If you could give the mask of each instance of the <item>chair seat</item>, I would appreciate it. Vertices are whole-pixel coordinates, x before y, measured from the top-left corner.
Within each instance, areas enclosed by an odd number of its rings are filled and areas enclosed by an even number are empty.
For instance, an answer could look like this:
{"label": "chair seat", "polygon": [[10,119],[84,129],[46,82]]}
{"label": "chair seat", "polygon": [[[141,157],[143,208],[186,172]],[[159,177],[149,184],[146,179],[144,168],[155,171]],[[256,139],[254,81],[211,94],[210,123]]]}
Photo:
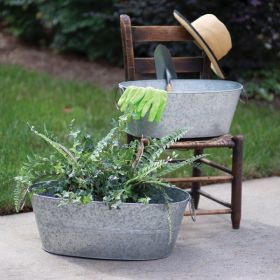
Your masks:
{"label": "chair seat", "polygon": [[202,139],[203,138],[190,139],[181,139],[177,142],[173,144],[170,148],[178,149],[183,148],[187,148],[191,149],[196,148],[206,148],[225,147],[234,147],[234,145],[233,136],[228,134],[217,137]]}

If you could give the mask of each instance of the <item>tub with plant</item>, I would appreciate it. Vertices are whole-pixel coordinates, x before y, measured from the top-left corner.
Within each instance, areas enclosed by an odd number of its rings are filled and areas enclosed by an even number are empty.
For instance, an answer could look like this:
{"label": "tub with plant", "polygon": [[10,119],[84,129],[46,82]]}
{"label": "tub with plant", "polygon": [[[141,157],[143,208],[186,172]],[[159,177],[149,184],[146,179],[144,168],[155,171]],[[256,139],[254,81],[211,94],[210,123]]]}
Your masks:
{"label": "tub with plant", "polygon": [[142,142],[134,141],[128,144],[123,142],[123,136],[128,119],[128,115],[122,115],[107,135],[96,144],[90,135],[72,129],[69,134],[72,144],[67,147],[48,135],[39,132],[32,126],[31,131],[53,147],[53,153],[47,156],[32,156],[23,166],[18,177],[16,177],[15,202],[18,211],[22,207],[26,199],[30,194],[43,249],[51,253],[72,256],[107,259],[138,260],[156,259],[168,256],[173,248],[186,206],[191,197],[188,193],[173,186],[161,179],[168,173],[193,162],[198,158],[191,158],[182,162],[170,162],[177,157],[176,153],[163,159],[162,152],[187,132],[183,130],[179,130],[159,140],[151,139],[149,144],[143,148]]}

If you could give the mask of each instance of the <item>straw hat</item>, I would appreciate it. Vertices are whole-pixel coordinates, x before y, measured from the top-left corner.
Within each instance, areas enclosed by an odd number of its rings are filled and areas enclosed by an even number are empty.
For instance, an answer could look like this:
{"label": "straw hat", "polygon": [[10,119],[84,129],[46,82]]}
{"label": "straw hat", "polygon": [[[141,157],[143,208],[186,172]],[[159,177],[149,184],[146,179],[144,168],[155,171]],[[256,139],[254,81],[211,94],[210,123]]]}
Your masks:
{"label": "straw hat", "polygon": [[184,17],[178,11],[174,10],[174,15],[176,19],[193,37],[198,46],[202,48],[210,60],[212,69],[220,78],[224,79],[223,72],[218,64],[218,60],[225,56],[232,47],[231,37],[229,32],[225,25],[213,14],[206,14],[200,17],[191,23]]}

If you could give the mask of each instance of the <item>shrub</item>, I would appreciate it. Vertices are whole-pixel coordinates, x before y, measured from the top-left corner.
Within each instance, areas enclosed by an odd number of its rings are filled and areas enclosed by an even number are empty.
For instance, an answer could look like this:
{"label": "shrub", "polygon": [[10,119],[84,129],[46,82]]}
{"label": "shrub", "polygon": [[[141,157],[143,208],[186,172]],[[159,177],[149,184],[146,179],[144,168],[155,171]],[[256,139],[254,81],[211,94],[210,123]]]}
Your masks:
{"label": "shrub", "polygon": [[0,6],[2,10],[1,16],[10,27],[13,33],[29,41],[50,45],[53,49],[61,51],[72,51],[86,55],[90,59],[94,59],[101,58],[110,60],[112,62],[120,62],[121,42],[115,21],[111,16],[113,8],[113,1],[109,0],[105,0],[101,2],[94,1],[62,0],[53,1],[35,0],[21,0],[17,1],[11,0],[5,0]]}
{"label": "shrub", "polygon": [[[223,66],[230,70],[235,70],[254,67],[262,67],[268,63],[273,64],[279,59],[280,37],[279,33],[280,17],[280,2],[276,0],[250,0],[224,1],[220,0],[214,1],[190,0],[179,1],[155,0],[139,1],[109,0],[99,1],[59,0],[55,1],[35,0],[4,0],[0,5],[2,18],[8,23],[15,34],[29,40],[40,42],[44,39],[46,43],[59,50],[69,50],[78,52],[86,55],[91,59],[101,58],[119,63],[121,59],[121,47],[119,29],[119,15],[124,12],[131,16],[134,24],[178,24],[173,17],[172,13],[173,9],[177,9],[192,21],[201,15],[207,13],[214,13],[226,24],[231,32],[233,40],[233,49],[223,62]],[[172,46],[171,50],[174,56],[190,50],[184,46]],[[138,47],[139,53],[152,55],[153,47],[148,48]]]}
{"label": "shrub", "polygon": [[24,39],[35,43],[39,41],[46,36],[45,33],[45,27],[42,22],[38,20],[37,16],[38,12],[38,6],[35,0],[17,0],[12,1],[8,0],[4,0],[4,1],[0,3],[0,16],[9,26],[14,35],[18,36]]}
{"label": "shrub", "polygon": [[259,100],[273,101],[276,98],[280,98],[280,70],[275,68],[276,69],[268,69],[252,71],[247,71],[242,73],[240,81],[245,85],[246,93],[249,98],[253,98]]}

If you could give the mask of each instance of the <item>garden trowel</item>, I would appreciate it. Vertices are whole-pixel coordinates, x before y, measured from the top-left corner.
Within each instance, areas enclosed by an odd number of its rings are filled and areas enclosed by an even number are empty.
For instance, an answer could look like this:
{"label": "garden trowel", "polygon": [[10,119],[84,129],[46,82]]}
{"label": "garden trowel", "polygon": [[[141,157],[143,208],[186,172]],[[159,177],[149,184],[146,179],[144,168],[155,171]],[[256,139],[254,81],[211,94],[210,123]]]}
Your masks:
{"label": "garden trowel", "polygon": [[171,82],[172,79],[177,79],[177,76],[170,52],[169,52],[168,48],[161,44],[159,44],[156,48],[154,52],[155,66],[157,79],[165,79],[167,83],[166,87],[166,91],[170,92],[174,90],[173,89]]}

